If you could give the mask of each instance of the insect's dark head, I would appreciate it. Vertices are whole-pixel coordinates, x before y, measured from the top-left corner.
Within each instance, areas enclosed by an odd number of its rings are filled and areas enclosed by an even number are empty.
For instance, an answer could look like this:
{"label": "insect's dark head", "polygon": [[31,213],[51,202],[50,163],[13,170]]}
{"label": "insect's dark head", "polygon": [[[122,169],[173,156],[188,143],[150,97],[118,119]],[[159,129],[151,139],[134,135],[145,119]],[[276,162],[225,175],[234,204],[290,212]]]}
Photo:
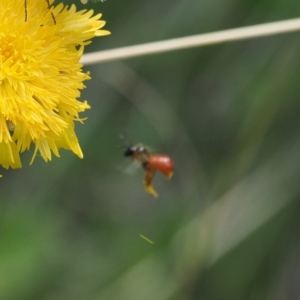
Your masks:
{"label": "insect's dark head", "polygon": [[124,151],[124,156],[129,157],[129,156],[133,156],[133,155],[137,150],[138,149],[134,146],[131,146],[127,147],[127,148],[125,152]]}

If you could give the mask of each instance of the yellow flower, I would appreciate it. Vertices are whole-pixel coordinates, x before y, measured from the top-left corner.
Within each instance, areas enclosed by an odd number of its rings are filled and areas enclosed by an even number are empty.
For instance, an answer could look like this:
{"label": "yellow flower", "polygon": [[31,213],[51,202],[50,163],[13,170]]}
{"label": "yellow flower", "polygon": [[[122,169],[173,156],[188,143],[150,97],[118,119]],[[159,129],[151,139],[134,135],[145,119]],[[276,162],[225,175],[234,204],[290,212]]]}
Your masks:
{"label": "yellow flower", "polygon": [[0,164],[5,168],[21,168],[20,153],[30,148],[31,144],[35,145],[32,162],[38,151],[45,161],[51,160],[51,152],[59,157],[59,149],[64,148],[72,151],[81,158],[83,157],[74,129],[74,121],[82,121],[78,114],[89,108],[86,101],[82,102],[78,100],[80,96],[80,90],[84,88],[83,80],[89,79],[89,75],[82,71],[82,66],[79,62],[85,46],[89,43],[92,37],[110,34],[105,30],[99,30],[106,24],[101,19],[101,14],[92,17],[93,11],[76,11],[75,4],[70,7],[59,4],[55,7],[50,7],[54,0],[1,0],[0,5],[0,146]]}

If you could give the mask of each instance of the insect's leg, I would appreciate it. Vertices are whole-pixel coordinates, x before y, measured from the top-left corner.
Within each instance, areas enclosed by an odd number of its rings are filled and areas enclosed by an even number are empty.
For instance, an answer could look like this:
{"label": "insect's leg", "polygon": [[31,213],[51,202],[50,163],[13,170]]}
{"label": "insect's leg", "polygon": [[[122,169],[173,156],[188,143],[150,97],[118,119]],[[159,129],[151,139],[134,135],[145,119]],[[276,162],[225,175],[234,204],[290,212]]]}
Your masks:
{"label": "insect's leg", "polygon": [[147,169],[145,170],[146,174],[144,180],[145,188],[147,193],[152,194],[154,197],[158,197],[158,195],[154,189],[152,185],[152,180],[155,174],[155,170],[151,169]]}
{"label": "insect's leg", "polygon": [[[56,20],[52,12],[51,11],[51,15],[54,23],[56,26]],[[51,6],[49,0],[46,0],[48,7],[49,11],[51,8]]]}
{"label": "insect's leg", "polygon": [[27,0],[24,0],[24,4],[25,18],[25,22],[27,22]]}

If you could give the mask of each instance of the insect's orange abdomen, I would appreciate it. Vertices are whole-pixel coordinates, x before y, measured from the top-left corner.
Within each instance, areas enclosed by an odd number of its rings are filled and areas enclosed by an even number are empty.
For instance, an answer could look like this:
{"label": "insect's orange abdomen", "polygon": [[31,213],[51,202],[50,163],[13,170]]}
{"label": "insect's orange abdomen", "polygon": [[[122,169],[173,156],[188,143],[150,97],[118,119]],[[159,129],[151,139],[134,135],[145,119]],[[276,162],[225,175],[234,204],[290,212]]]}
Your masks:
{"label": "insect's orange abdomen", "polygon": [[172,160],[169,156],[161,154],[154,154],[156,155],[151,155],[149,159],[149,166],[154,169],[158,170],[163,173],[166,177],[171,178],[173,174],[173,165],[174,165]]}

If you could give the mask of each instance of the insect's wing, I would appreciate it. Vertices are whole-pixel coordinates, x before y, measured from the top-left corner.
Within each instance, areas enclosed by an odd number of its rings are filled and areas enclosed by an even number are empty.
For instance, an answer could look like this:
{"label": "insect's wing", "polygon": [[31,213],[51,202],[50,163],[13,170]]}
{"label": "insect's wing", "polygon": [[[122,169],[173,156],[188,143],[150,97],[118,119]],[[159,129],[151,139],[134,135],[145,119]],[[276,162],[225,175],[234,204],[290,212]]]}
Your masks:
{"label": "insect's wing", "polygon": [[127,161],[123,161],[117,164],[115,164],[115,168],[123,173],[132,175],[133,174],[141,167],[139,162],[135,161],[125,160]]}
{"label": "insect's wing", "polygon": [[124,173],[131,174],[131,175],[137,172],[137,170],[141,168],[141,167],[140,163],[136,161],[132,161],[125,169]]}

